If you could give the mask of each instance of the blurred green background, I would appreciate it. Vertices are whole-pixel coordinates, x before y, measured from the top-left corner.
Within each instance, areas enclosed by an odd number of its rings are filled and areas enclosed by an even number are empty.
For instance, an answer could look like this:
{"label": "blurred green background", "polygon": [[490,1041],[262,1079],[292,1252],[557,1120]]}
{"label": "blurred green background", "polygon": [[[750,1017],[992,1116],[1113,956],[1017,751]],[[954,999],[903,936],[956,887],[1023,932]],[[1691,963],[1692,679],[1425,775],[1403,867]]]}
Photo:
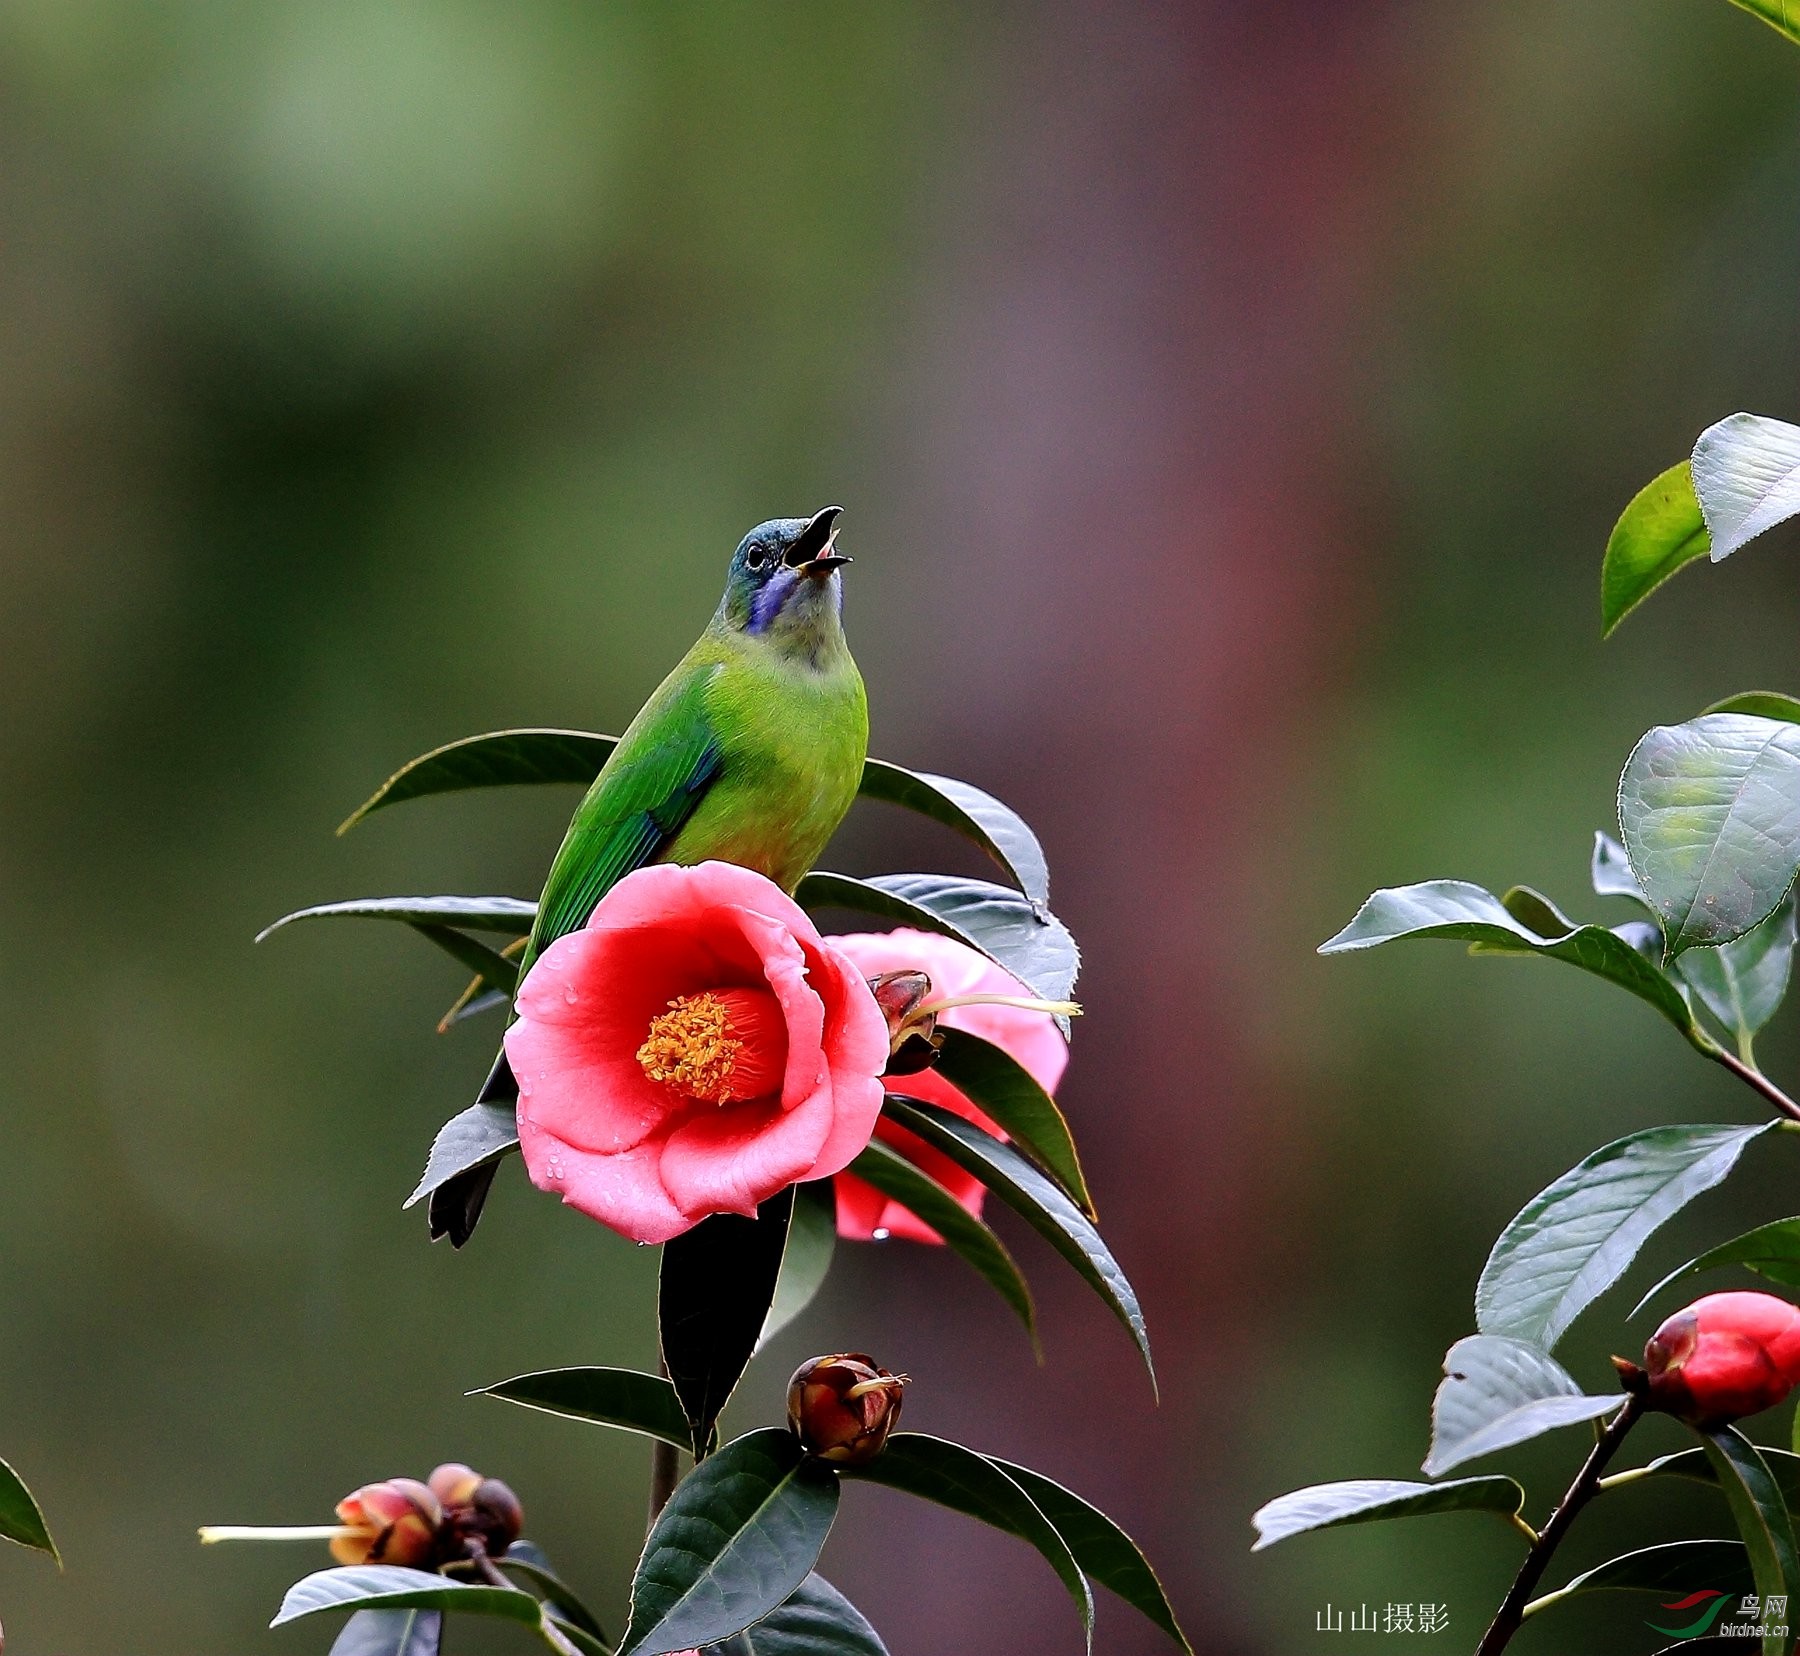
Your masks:
{"label": "blurred green background", "polygon": [[[758,519],[844,502],[854,640],[870,686],[877,752],[986,784],[1038,824],[1088,965],[1068,1101],[1114,1247],[1142,1290],[1166,1377],[1159,1411],[1107,1314],[1031,1239],[1049,1366],[956,1262],[919,1249],[844,1250],[828,1296],[755,1373],[736,1418],[770,1419],[788,1367],[810,1351],[863,1347],[918,1377],[907,1421],[1029,1460],[1097,1498],[1147,1541],[1205,1652],[1470,1648],[1517,1556],[1490,1520],[1456,1517],[1309,1538],[1251,1558],[1248,1511],[1295,1483],[1415,1470],[1441,1351],[1462,1333],[1487,1242],[1524,1199],[1603,1139],[1654,1121],[1757,1113],[1639,1005],[1558,968],[1462,959],[1449,944],[1326,963],[1311,953],[1373,886],[1442,874],[1539,885],[1584,916],[1586,850],[1634,737],[1739,688],[1796,688],[1793,536],[1682,580],[1600,647],[1597,557],[1624,500],[1730,410],[1796,414],[1800,53],[1722,0],[1598,0],[782,5],[426,0],[2,0],[0,11],[0,917],[12,1099],[0,1174],[0,1446],[42,1496],[68,1562],[0,1558],[0,1609],[18,1653],[324,1651],[328,1626],[261,1631],[307,1549],[197,1549],[195,1524],[318,1520],[354,1484],[460,1457],[515,1483],[539,1541],[616,1613],[642,1529],[642,1445],[461,1395],[469,1387],[556,1362],[650,1362],[653,1260],[536,1194],[509,1168],[476,1242],[455,1256],[399,1209],[434,1129],[481,1078],[494,1029],[431,1033],[459,978],[429,947],[385,927],[250,937],[299,903],[370,892],[534,890],[573,798],[539,791],[410,805],[335,841],[329,830],[397,762],[445,738],[516,722],[618,729],[709,613],[730,547]],[[826,1564],[903,1655],[1076,1649],[1069,1607],[1028,1552],[969,1523],[857,1490]],[[1567,1346],[1589,1384],[1651,1325],[1618,1321],[1658,1266],[1791,1205],[1791,1158],[1774,1148],[1671,1229]],[[1726,1522],[1703,1492],[1623,1494],[1583,1522],[1563,1562]],[[948,837],[868,807],[832,853],[840,867],[967,866]],[[1525,1632],[1520,1652],[1647,1650],[1642,1604],[1620,1597]],[[1447,1637],[1317,1635],[1325,1603],[1447,1603]],[[1518,1457],[1542,1511],[1581,1447],[1565,1433]],[[1109,1601],[1097,1648],[1148,1653],[1155,1636]],[[522,1635],[470,1629],[458,1650],[527,1649]],[[1767,1057],[1793,1077],[1800,1045],[1778,1028]]]}

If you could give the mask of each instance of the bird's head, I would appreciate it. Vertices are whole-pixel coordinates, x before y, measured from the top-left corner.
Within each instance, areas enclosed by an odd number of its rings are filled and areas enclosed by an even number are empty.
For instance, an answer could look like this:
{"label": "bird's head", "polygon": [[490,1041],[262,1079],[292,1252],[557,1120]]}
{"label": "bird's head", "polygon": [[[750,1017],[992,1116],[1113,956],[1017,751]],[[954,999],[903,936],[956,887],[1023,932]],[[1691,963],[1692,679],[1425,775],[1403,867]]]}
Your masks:
{"label": "bird's head", "polygon": [[729,628],[764,639],[787,652],[816,656],[841,639],[842,584],[837,572],[852,560],[835,550],[835,522],[842,508],[830,505],[808,518],[774,519],[757,526],[742,540],[733,557],[718,619]]}

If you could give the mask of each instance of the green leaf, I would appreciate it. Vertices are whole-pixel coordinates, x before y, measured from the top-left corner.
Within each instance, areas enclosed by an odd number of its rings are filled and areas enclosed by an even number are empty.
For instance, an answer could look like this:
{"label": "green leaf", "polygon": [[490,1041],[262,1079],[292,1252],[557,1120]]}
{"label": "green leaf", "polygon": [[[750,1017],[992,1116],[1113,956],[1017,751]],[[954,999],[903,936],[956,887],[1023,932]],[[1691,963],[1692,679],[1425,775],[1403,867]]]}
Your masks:
{"label": "green leaf", "polygon": [[1633,497],[1610,534],[1604,555],[1601,580],[1603,637],[1609,635],[1631,610],[1674,573],[1710,551],[1710,541],[1690,473],[1689,461],[1684,460],[1653,479]]}
{"label": "green leaf", "polygon": [[491,989],[509,997],[517,991],[518,966],[498,951],[452,928],[433,924],[415,924],[413,929],[428,939],[478,976]]}
{"label": "green leaf", "polygon": [[1069,1126],[1052,1098],[1022,1065],[1001,1047],[967,1031],[941,1024],[942,1042],[935,1066],[937,1073],[983,1110],[1015,1144],[1050,1174],[1091,1218],[1094,1211]]}
{"label": "green leaf", "polygon": [[357,899],[312,906],[285,915],[262,930],[254,941],[260,942],[282,928],[299,921],[326,918],[367,918],[397,921],[417,927],[427,925],[453,926],[523,936],[529,934],[536,910],[536,903],[505,897],[436,896]]}
{"label": "green leaf", "polygon": [[655,1438],[685,1450],[691,1446],[691,1432],[672,1383],[660,1376],[624,1369],[605,1367],[574,1367],[526,1374],[477,1390],[473,1395],[486,1395],[566,1418],[597,1423]]}
{"label": "green leaf", "polygon": [[925,815],[957,831],[983,849],[1031,901],[1042,906],[1048,900],[1048,873],[1042,849],[1034,833],[1015,812],[987,793],[964,782],[871,759],[865,762],[859,796],[889,802]]}
{"label": "green leaf", "polygon": [[834,1257],[836,1237],[836,1198],[832,1180],[824,1178],[794,1186],[794,1205],[773,1300],[757,1341],[758,1350],[805,1311],[823,1285]]}
{"label": "green leaf", "polygon": [[1658,1293],[1680,1279],[1708,1270],[1735,1264],[1786,1286],[1800,1286],[1800,1216],[1771,1222],[1719,1245],[1677,1267],[1648,1290],[1633,1309],[1634,1316]]}
{"label": "green leaf", "polygon": [[449,1182],[477,1168],[490,1167],[519,1147],[515,1104],[473,1104],[446,1123],[435,1137],[423,1177],[404,1205],[408,1209]]}
{"label": "green leaf", "polygon": [[1800,15],[1794,11],[1792,0],[1731,0],[1742,9],[1760,19],[1791,41],[1800,42]]}
{"label": "green leaf", "polygon": [[1551,926],[1553,916],[1562,929],[1546,936],[1520,920],[1509,906],[1478,885],[1458,880],[1436,880],[1405,887],[1382,889],[1370,896],[1349,924],[1319,948],[1321,954],[1346,953],[1405,938],[1445,938],[1470,942],[1473,952],[1541,956],[1575,965],[1630,991],[1653,1006],[1686,1036],[1693,1030],[1693,1015],[1679,991],[1659,969],[1624,938],[1605,928],[1568,922],[1542,897],[1517,887],[1508,897],[1533,913],[1535,922]]}
{"label": "green leaf", "polygon": [[[1696,442],[1691,464],[1694,489],[1711,536],[1711,561],[1719,562],[1765,531],[1800,513],[1800,427],[1762,416],[1738,412],[1708,428]],[[1774,7],[1764,6],[1757,13],[1773,23]]]}
{"label": "green leaf", "polygon": [[989,882],[926,874],[883,875],[866,880],[816,870],[801,881],[795,895],[805,908],[841,908],[954,938],[982,953],[1016,977],[1034,996],[1051,1000],[1068,1000],[1079,968],[1079,952],[1062,922],[1016,893]]}
{"label": "green leaf", "polygon": [[46,1553],[60,1564],[60,1556],[47,1528],[43,1515],[29,1488],[9,1464],[0,1459],[0,1537],[26,1547]]}
{"label": "green leaf", "polygon": [[1639,888],[1624,847],[1603,832],[1596,831],[1590,865],[1591,881],[1595,895],[1626,897],[1648,910],[1649,906]]}
{"label": "green leaf", "polygon": [[1571,1579],[1561,1588],[1532,1602],[1523,1612],[1527,1619],[1552,1605],[1584,1593],[1613,1590],[1681,1595],[1703,1589],[1735,1594],[1752,1586],[1752,1574],[1742,1542],[1722,1539],[1694,1539],[1653,1546],[1616,1557]]}
{"label": "green leaf", "polygon": [[761,1204],[754,1219],[731,1213],[716,1213],[664,1244],[659,1278],[658,1319],[661,1354],[691,1429],[691,1447],[697,1459],[705,1456],[712,1441],[717,1419],[747,1366],[773,1303],[794,1205],[791,1186]]}
{"label": "green leaf", "polygon": [[348,1619],[331,1647],[330,1656],[438,1656],[442,1641],[443,1619],[441,1611],[418,1609],[357,1610]]}
{"label": "green leaf", "polygon": [[889,1656],[875,1630],[846,1598],[820,1576],[811,1574],[788,1600],[756,1624],[719,1645],[711,1647],[706,1656]]}
{"label": "green leaf", "polygon": [[1800,700],[1782,693],[1766,691],[1750,691],[1729,697],[1704,709],[1704,713],[1734,713],[1764,718],[1782,722],[1800,723]]}
{"label": "green leaf", "polygon": [[497,786],[552,783],[591,784],[616,744],[616,738],[579,731],[554,729],[518,729],[476,735],[456,740],[412,760],[395,773],[336,830],[341,835],[377,809],[432,794]]}
{"label": "green leaf", "polygon": [[576,1624],[570,1622],[555,1614],[547,1606],[542,1610],[541,1619],[544,1627],[553,1630],[581,1656],[615,1656],[612,1647]]}
{"label": "green leaf", "polygon": [[939,1234],[948,1246],[973,1267],[993,1286],[1024,1324],[1036,1348],[1037,1338],[1031,1290],[1002,1242],[985,1223],[962,1206],[947,1189],[890,1146],[874,1138],[848,1169],[906,1207]]}
{"label": "green leaf", "polygon": [[530,1587],[536,1588],[545,1607],[562,1623],[573,1626],[599,1640],[605,1640],[603,1627],[591,1611],[555,1572],[543,1550],[528,1540],[522,1538],[510,1544],[504,1555],[493,1560],[497,1567],[510,1576],[521,1578]]}
{"label": "green leaf", "polygon": [[784,1428],[764,1428],[724,1445],[681,1481],[651,1531],[633,1581],[631,1619],[619,1656],[663,1656],[724,1641],[757,1622],[790,1598],[810,1574],[829,1533],[838,1503],[838,1475],[826,1464],[805,1455],[794,1436]]}
{"label": "green leaf", "polygon": [[1308,1487],[1276,1498],[1253,1513],[1251,1521],[1259,1535],[1252,1550],[1256,1552],[1298,1534],[1336,1526],[1455,1511],[1487,1511],[1513,1517],[1523,1511],[1524,1489],[1508,1476],[1483,1476],[1433,1484],[1392,1480],[1351,1480]]}
{"label": "green leaf", "polygon": [[1140,1611],[1185,1650],[1192,1650],[1174,1615],[1158,1577],[1135,1542],[1118,1524],[1073,1492],[1040,1473],[995,1456],[986,1457],[1014,1479],[1055,1527],[1086,1574]]}
{"label": "green leaf", "polygon": [[[1717,1486],[1717,1472],[1702,1448],[1693,1448],[1658,1457],[1643,1467],[1602,1480],[1602,1487],[1612,1486],[1615,1482],[1634,1481],[1647,1476],[1671,1476]],[[1791,1508],[1800,1503],[1800,1454],[1762,1446],[1759,1450]]]}
{"label": "green leaf", "polygon": [[1554,1429],[1612,1413],[1626,1401],[1622,1394],[1584,1395],[1573,1378],[1543,1350],[1519,1340],[1478,1333],[1458,1341],[1445,1356],[1445,1374],[1433,1401],[1431,1449],[1422,1469],[1434,1479],[1454,1467]]}
{"label": "green leaf", "polygon": [[1735,714],[1707,714],[1679,726],[1654,727],[1637,743],[1620,780],[1618,808],[1622,833],[1639,886],[1663,924],[1668,954],[1728,942],[1754,928],[1782,902],[1800,868],[1800,726]]}
{"label": "green leaf", "polygon": [[[1786,1595],[1800,1583],[1800,1565],[1792,1521],[1777,1481],[1755,1447],[1733,1426],[1699,1433],[1746,1549],[1758,1595]],[[1761,1639],[1765,1656],[1784,1656],[1792,1640],[1769,1631]]]}
{"label": "green leaf", "polygon": [[1025,1491],[1006,1471],[982,1454],[945,1439],[911,1432],[894,1434],[880,1454],[862,1465],[842,1468],[842,1475],[906,1492],[971,1517],[1020,1538],[1035,1547],[1056,1572],[1075,1603],[1091,1648],[1093,1620],[1092,1597],[1081,1569],[1063,1537]]}
{"label": "green leaf", "polygon": [[885,1116],[910,1131],[974,1175],[1033,1226],[1105,1300],[1133,1338],[1155,1385],[1154,1369],[1141,1309],[1133,1288],[1091,1223],[1059,1188],[1013,1148],[960,1117],[933,1104],[889,1094],[883,1106]]}
{"label": "green leaf", "polygon": [[320,1611],[360,1609],[435,1609],[497,1616],[534,1624],[539,1620],[538,1601],[527,1592],[489,1585],[457,1583],[432,1572],[387,1565],[369,1565],[328,1569],[309,1575],[288,1589],[272,1628]]}
{"label": "green leaf", "polygon": [[1480,1276],[1476,1296],[1477,1325],[1482,1333],[1507,1336],[1550,1350],[1579,1313],[1617,1280],[1652,1233],[1689,1202],[1725,1179],[1750,1141],[1777,1125],[1772,1122],[1750,1127],[1705,1124],[1655,1127],[1621,1138],[1595,1152],[1527,1203],[1498,1239]]}
{"label": "green leaf", "polygon": [[1676,969],[1722,1026],[1735,1037],[1741,1058],[1751,1062],[1754,1036],[1765,1026],[1786,996],[1796,940],[1795,901],[1791,891],[1772,915],[1745,935],[1716,948],[1693,948],[1677,957]]}

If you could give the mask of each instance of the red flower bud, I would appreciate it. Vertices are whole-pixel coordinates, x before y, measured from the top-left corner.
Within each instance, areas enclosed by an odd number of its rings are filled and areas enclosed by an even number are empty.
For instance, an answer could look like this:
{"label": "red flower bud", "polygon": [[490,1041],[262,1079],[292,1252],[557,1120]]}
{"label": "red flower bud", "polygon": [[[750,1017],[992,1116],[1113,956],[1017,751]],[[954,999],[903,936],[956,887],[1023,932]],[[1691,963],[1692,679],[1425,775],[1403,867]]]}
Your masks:
{"label": "red flower bud", "polygon": [[522,1509],[511,1489],[499,1480],[486,1478],[461,1463],[446,1463],[433,1470],[428,1485],[441,1503],[450,1532],[462,1542],[474,1541],[491,1557],[501,1557],[522,1532]]}
{"label": "red flower bud", "polygon": [[439,1499],[427,1485],[410,1478],[394,1478],[361,1487],[336,1505],[338,1521],[352,1533],[333,1536],[329,1543],[332,1556],[343,1565],[386,1564],[424,1567],[436,1561],[444,1515]]}
{"label": "red flower bud", "polygon": [[1640,1383],[1650,1406],[1706,1428],[1757,1413],[1781,1402],[1800,1378],[1800,1309],[1777,1297],[1759,1292],[1738,1291],[1707,1295],[1663,1322],[1645,1347],[1645,1373]]}
{"label": "red flower bud", "polygon": [[868,1355],[851,1353],[819,1357],[802,1364],[792,1377],[788,1392],[788,1421],[804,1447],[819,1458],[841,1464],[862,1464],[880,1453],[901,1411],[902,1391],[910,1377],[874,1367]]}
{"label": "red flower bud", "polygon": [[883,1073],[888,1076],[914,1075],[935,1063],[943,1038],[938,1030],[935,1012],[919,1013],[933,991],[931,979],[925,972],[911,968],[882,973],[867,980],[869,987],[886,1020],[889,1033],[889,1059]]}

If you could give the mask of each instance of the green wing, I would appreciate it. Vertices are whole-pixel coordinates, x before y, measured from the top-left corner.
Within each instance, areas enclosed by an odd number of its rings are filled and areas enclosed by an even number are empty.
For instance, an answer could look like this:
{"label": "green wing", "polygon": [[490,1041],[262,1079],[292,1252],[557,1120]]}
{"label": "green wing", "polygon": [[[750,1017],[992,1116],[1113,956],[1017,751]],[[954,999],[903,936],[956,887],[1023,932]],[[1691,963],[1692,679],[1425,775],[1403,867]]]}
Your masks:
{"label": "green wing", "polygon": [[549,873],[530,940],[521,963],[521,977],[539,953],[558,938],[584,925],[602,896],[623,876],[657,859],[694,810],[720,769],[721,751],[701,696],[717,665],[707,664],[673,674],[636,719],[578,808]]}

